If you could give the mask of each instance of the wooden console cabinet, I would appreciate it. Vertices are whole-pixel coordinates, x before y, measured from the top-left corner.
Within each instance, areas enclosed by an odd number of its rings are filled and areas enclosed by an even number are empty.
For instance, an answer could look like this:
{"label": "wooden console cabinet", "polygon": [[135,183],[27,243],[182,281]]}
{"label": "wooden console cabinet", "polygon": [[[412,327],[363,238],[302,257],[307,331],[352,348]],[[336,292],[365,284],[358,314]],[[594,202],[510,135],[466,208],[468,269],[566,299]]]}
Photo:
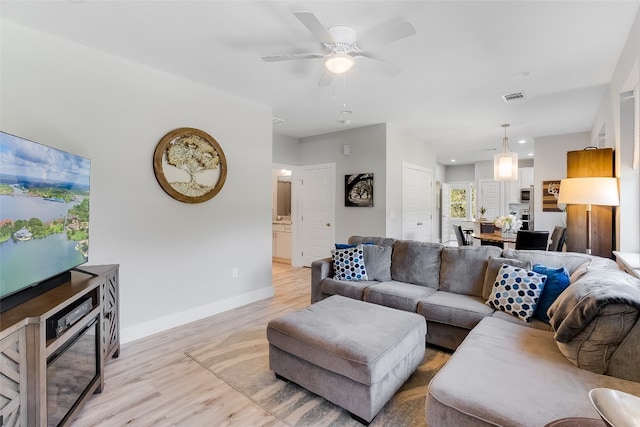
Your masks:
{"label": "wooden console cabinet", "polygon": [[[571,151],[567,153],[567,178],[584,177],[614,177],[614,154],[611,148],[604,149],[588,149],[577,151]],[[609,206],[594,206],[592,208],[591,248],[594,255],[612,259],[612,251],[616,248],[615,215],[616,208]],[[587,247],[586,228],[586,205],[567,205],[567,251],[584,253]]]}
{"label": "wooden console cabinet", "polygon": [[[81,266],[79,270],[71,272],[71,280],[0,315],[0,426],[45,426],[53,424],[48,418],[47,397],[47,361],[57,352],[61,352],[74,341],[80,332],[93,328],[98,335],[86,333],[98,341],[97,377],[91,381],[86,391],[75,402],[66,418],[62,419],[58,425],[67,425],[93,393],[102,391],[104,383],[103,368],[108,359],[119,356],[118,264],[117,265]],[[90,301],[90,310],[58,336],[47,338],[47,321],[84,301]]]}

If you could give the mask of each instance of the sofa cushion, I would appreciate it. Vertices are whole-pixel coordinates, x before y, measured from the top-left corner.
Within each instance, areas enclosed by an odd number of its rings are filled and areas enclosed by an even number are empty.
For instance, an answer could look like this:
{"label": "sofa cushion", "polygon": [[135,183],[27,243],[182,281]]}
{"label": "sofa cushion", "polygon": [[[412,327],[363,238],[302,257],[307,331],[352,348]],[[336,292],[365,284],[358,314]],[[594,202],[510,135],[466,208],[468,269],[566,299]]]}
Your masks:
{"label": "sofa cushion", "polygon": [[604,268],[609,268],[618,269],[616,263],[612,260],[596,256],[586,254],[571,252],[539,251],[541,250],[516,250],[509,248],[504,250],[502,256],[508,258],[513,258],[521,260],[527,260],[534,264],[542,264],[551,268],[566,267],[570,275],[586,262],[593,263],[593,265],[600,265]]}
{"label": "sofa cushion", "polygon": [[355,236],[351,236],[347,239],[349,244],[357,244],[362,243],[360,244],[368,243],[380,246],[389,246],[393,247],[393,246],[397,239],[385,237],[371,237]]}
{"label": "sofa cushion", "polygon": [[547,315],[547,311],[552,304],[557,298],[570,284],[570,280],[568,272],[565,267],[553,268],[547,267],[541,264],[535,264],[533,267],[533,271],[547,276],[543,290],[535,310],[534,316],[548,324],[549,322],[549,316]]}
{"label": "sofa cushion", "polygon": [[385,281],[391,281],[391,264],[392,246],[364,245],[363,247],[364,257],[364,261],[367,272],[368,280]]}
{"label": "sofa cushion", "polygon": [[502,265],[505,264],[530,270],[532,266],[530,261],[499,257],[489,257],[488,263],[485,275],[482,295],[483,299],[487,300],[491,294],[498,272]]}
{"label": "sofa cushion", "polygon": [[554,420],[569,417],[600,418],[588,397],[589,390],[598,387],[612,388],[640,396],[640,384],[579,369],[570,363],[557,349],[552,333],[506,322],[493,317],[483,319],[471,332],[429,384],[426,402],[426,424],[432,426],[543,426]]}
{"label": "sofa cushion", "polygon": [[360,244],[355,247],[340,249],[336,249],[332,254],[334,274],[334,279],[341,280],[355,281],[368,280],[364,259],[363,245]]}
{"label": "sofa cushion", "polygon": [[493,246],[465,246],[461,247],[444,247],[441,254],[440,279],[439,290],[444,291],[474,296],[482,297],[485,275],[485,271],[487,267],[489,257],[494,256],[499,256],[501,253],[501,249]]}
{"label": "sofa cushion", "polygon": [[612,269],[620,269],[612,260],[598,257],[594,257],[594,258],[587,261],[582,264],[575,270],[571,273],[570,278],[570,282],[573,283],[580,279],[583,275],[589,271],[593,270]]}
{"label": "sofa cushion", "polygon": [[417,308],[417,312],[425,317],[427,321],[436,322],[468,329],[472,329],[481,320],[485,317],[490,316],[495,311],[486,305],[483,299],[479,297],[450,293],[449,292],[438,291],[422,298],[418,304]]}
{"label": "sofa cushion", "polygon": [[529,322],[524,322],[516,316],[509,314],[499,310],[496,310],[491,316],[512,323],[536,329],[553,332],[553,328],[548,324],[537,318],[535,316],[531,318]]}
{"label": "sofa cushion", "polygon": [[354,299],[363,300],[364,296],[364,290],[368,287],[379,282],[373,281],[346,281],[329,278],[325,278],[321,284],[321,289],[323,294],[332,295],[340,295]]}
{"label": "sofa cushion", "polygon": [[[613,354],[625,339],[637,322],[640,315],[640,280],[633,277],[619,270],[603,269],[589,270],[560,295],[548,310],[552,325],[556,331],[555,336],[560,351],[576,366],[594,372],[604,374],[609,372],[609,362]],[[640,370],[640,364],[637,357],[625,363],[635,365],[635,370]],[[638,378],[637,374],[628,379]]]}
{"label": "sofa cushion", "polygon": [[491,294],[486,303],[493,308],[512,314],[524,321],[529,321],[535,311],[536,306],[543,289],[546,277],[535,272],[528,270],[503,264],[499,271]]}
{"label": "sofa cushion", "polygon": [[401,282],[391,281],[389,282],[377,283],[372,285],[365,289],[364,296],[365,301],[380,305],[412,312],[416,312],[417,305],[420,299],[426,296],[436,292],[436,290],[423,286]]}
{"label": "sofa cushion", "polygon": [[436,243],[405,240],[399,240],[395,242],[392,255],[391,274],[393,280],[403,282],[430,287],[437,290],[439,286],[440,256],[443,245]]}

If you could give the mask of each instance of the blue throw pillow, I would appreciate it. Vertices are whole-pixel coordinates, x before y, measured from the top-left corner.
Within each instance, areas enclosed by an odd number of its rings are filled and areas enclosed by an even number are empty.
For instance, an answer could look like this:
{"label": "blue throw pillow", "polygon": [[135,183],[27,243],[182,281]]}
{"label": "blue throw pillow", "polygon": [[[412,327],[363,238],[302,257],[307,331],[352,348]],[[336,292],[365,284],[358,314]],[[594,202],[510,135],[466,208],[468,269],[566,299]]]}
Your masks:
{"label": "blue throw pillow", "polygon": [[[335,249],[345,249],[354,248],[358,246],[358,244],[355,244],[335,243]],[[373,242],[363,242],[362,245],[373,245]]]}
{"label": "blue throw pillow", "polygon": [[533,271],[547,276],[546,282],[542,293],[538,302],[534,316],[546,323],[549,324],[550,320],[547,311],[549,308],[558,297],[570,284],[570,277],[566,268],[562,267],[558,268],[553,268],[547,267],[541,264],[533,264]]}

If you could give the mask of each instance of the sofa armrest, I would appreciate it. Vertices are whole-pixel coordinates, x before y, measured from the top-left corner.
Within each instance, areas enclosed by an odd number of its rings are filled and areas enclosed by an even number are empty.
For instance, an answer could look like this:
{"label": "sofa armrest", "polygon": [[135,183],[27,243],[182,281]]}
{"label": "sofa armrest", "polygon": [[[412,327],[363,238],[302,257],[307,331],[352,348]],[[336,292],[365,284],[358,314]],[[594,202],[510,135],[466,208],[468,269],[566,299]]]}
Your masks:
{"label": "sofa armrest", "polygon": [[314,261],[311,263],[311,304],[324,299],[325,295],[322,293],[321,284],[325,278],[333,276],[333,264],[331,257]]}

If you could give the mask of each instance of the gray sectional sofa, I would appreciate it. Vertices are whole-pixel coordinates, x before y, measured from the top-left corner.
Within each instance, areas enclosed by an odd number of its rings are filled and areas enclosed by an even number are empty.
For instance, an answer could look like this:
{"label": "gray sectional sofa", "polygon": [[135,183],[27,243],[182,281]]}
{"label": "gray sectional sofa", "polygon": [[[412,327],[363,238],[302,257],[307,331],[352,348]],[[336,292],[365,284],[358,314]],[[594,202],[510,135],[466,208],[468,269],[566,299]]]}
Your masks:
{"label": "gray sectional sofa", "polygon": [[[588,397],[589,390],[598,387],[612,388],[640,396],[640,281],[620,270],[612,260],[578,253],[503,250],[492,246],[446,247],[440,244],[375,237],[351,236],[348,243],[362,245],[368,281],[335,280],[331,257],[312,263],[311,298],[312,304],[332,295],[340,295],[423,315],[427,323],[426,343],[456,351],[430,383],[426,400],[426,421],[429,426],[543,426],[552,421],[568,417],[599,418]],[[504,264],[528,270],[536,263],[552,268],[564,267],[571,276],[571,284],[555,300],[547,312],[550,318],[549,324],[537,318],[526,321],[487,305],[497,274]]]}

